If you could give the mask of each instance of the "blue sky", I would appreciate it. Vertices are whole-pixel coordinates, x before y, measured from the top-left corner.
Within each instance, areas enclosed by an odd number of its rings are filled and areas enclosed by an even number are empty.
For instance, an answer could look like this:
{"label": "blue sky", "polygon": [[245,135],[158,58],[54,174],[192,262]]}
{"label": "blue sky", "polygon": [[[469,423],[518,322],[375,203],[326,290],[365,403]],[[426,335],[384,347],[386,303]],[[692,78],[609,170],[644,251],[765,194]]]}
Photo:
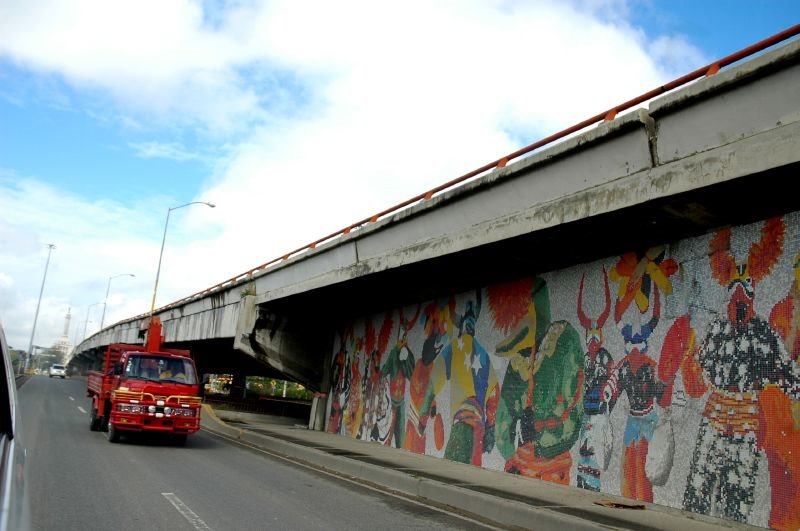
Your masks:
{"label": "blue sky", "polygon": [[35,344],[49,344],[60,337],[68,308],[73,317],[68,339],[79,340],[83,327],[96,332],[108,279],[124,272],[137,276],[114,278],[106,323],[143,313],[149,306],[166,209],[192,201],[213,201],[217,209],[193,206],[172,213],[158,299],[159,306],[208,287],[454,177],[720,57],[727,55],[800,22],[800,2],[784,0],[683,1],[611,0],[375,3],[354,1],[331,3],[193,1],[116,3],[87,0],[71,2],[6,0],[0,7],[0,318],[13,347],[27,348],[48,242],[55,242]]}
{"label": "blue sky", "polygon": [[631,18],[649,34],[683,35],[712,60],[723,57],[782,31],[800,22],[800,3],[790,0],[683,0],[657,1],[647,1],[631,2]]}

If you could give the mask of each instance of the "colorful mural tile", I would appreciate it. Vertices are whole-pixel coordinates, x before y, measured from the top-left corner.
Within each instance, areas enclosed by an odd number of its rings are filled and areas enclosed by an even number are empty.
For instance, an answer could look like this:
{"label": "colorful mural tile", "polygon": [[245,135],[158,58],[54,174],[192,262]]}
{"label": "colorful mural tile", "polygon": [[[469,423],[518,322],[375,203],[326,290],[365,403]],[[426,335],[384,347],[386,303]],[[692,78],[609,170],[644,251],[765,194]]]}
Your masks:
{"label": "colorful mural tile", "polygon": [[358,317],[337,333],[333,350],[327,428],[330,432],[504,472],[675,507],[707,515],[778,529],[800,529],[800,248],[800,212],[740,227],[726,227],[704,236],[446,296],[382,314]]}

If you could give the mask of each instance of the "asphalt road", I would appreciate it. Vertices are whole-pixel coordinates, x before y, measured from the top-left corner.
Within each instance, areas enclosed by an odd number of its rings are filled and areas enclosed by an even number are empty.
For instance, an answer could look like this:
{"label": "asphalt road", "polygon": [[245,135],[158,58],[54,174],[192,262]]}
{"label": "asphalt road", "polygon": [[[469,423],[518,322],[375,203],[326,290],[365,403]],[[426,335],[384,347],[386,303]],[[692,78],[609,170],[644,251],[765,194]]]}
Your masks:
{"label": "asphalt road", "polygon": [[50,379],[45,376],[33,376],[18,391],[25,441],[28,451],[28,480],[34,530],[58,530],[214,530],[419,529],[487,529],[479,523],[303,468],[201,432],[189,438],[186,447],[174,447],[168,441],[152,438],[136,438],[113,444],[107,441],[104,433],[89,431],[89,406],[84,379]]}

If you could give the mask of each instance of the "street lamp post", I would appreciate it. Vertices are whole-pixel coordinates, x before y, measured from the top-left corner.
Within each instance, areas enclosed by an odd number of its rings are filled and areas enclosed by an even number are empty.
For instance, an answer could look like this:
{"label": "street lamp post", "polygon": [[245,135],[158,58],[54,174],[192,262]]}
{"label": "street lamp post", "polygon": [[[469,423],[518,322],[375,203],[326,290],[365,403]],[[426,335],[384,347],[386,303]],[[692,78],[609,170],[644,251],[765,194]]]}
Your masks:
{"label": "street lamp post", "polygon": [[90,304],[87,308],[86,320],[84,324],[84,329],[82,339],[83,341],[86,337],[87,330],[89,319],[89,315],[90,309],[94,306],[101,304],[103,304],[103,301],[101,301],[96,303]]}
{"label": "street lamp post", "polygon": [[[36,360],[35,350],[38,349],[42,349],[44,348],[38,345],[32,345],[31,347],[31,351],[30,355],[31,359],[31,365],[34,365],[34,362],[37,361],[36,365],[38,366],[38,360]],[[34,367],[34,371],[36,370]]]}
{"label": "street lamp post", "polygon": [[107,305],[107,301],[110,289],[111,281],[112,279],[117,278],[122,276],[126,276],[135,277],[135,274],[121,274],[109,277],[105,297],[103,304],[103,311],[101,319],[100,328],[102,331]]}
{"label": "street lamp post", "polygon": [[196,204],[204,204],[213,209],[215,205],[209,202],[195,201],[196,202],[191,202],[175,207],[169,208],[166,219],[165,224],[158,264],[150,312],[150,317],[152,318],[154,311],[157,291],[164,248],[169,220],[171,211],[191,205]]}
{"label": "street lamp post", "polygon": [[52,250],[56,247],[53,243],[47,244],[48,248],[48,254],[38,300],[37,304],[28,351],[24,365],[23,371],[27,372],[32,355],[31,352],[32,350],[40,306],[44,288]]}

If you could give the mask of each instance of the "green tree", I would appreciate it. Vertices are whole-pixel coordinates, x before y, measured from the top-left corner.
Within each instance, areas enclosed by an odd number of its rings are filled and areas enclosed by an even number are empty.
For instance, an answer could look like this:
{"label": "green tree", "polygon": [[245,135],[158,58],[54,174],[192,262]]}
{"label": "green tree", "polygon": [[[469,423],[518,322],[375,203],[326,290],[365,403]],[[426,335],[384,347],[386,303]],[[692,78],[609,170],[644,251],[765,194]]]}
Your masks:
{"label": "green tree", "polygon": [[15,374],[19,372],[20,368],[20,364],[24,358],[25,352],[18,350],[10,349],[10,356],[12,365],[14,369]]}

